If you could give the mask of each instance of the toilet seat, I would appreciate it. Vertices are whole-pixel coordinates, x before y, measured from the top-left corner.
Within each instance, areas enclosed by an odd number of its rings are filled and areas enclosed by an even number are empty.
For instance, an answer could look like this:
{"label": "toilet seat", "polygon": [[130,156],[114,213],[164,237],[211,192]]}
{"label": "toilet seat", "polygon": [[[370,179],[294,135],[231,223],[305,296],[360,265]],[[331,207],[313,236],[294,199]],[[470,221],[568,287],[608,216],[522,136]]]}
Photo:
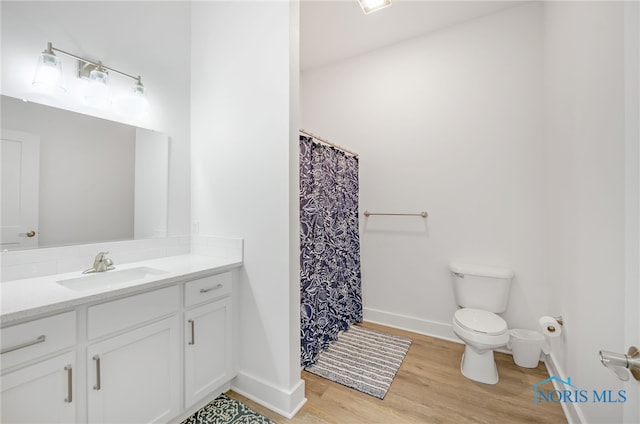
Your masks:
{"label": "toilet seat", "polygon": [[454,321],[462,328],[469,331],[490,336],[500,335],[507,332],[507,324],[505,320],[494,313],[482,310],[470,308],[463,308],[458,310],[454,314]]}

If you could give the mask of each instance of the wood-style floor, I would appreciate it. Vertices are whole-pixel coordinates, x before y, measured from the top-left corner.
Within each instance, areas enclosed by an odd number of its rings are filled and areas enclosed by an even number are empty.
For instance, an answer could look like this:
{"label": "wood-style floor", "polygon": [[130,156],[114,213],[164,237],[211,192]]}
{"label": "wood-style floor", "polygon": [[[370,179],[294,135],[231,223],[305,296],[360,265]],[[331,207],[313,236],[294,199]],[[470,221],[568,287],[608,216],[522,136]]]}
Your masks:
{"label": "wood-style floor", "polygon": [[495,353],[500,380],[497,385],[488,385],[472,381],[462,376],[459,367],[464,345],[426,336],[364,322],[363,326],[412,339],[412,344],[385,398],[381,400],[303,371],[301,376],[305,381],[307,402],[293,419],[287,419],[232,391],[227,394],[278,423],[309,424],[361,424],[383,423],[387,424],[448,423],[510,423],[566,423],[560,404],[546,403],[535,405],[531,386],[549,377],[544,364],[540,363],[537,369],[527,369],[516,366],[510,355]]}

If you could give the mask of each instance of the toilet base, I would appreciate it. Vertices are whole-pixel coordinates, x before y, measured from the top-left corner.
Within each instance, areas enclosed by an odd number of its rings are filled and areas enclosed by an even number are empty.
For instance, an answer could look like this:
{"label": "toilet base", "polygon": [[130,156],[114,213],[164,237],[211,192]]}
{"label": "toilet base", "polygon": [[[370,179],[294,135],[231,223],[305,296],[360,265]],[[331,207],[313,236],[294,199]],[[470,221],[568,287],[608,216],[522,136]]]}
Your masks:
{"label": "toilet base", "polygon": [[471,347],[467,344],[465,344],[465,350],[462,357],[460,369],[462,374],[466,377],[472,380],[486,384],[498,384],[499,378],[493,352],[491,349],[481,352],[479,352]]}

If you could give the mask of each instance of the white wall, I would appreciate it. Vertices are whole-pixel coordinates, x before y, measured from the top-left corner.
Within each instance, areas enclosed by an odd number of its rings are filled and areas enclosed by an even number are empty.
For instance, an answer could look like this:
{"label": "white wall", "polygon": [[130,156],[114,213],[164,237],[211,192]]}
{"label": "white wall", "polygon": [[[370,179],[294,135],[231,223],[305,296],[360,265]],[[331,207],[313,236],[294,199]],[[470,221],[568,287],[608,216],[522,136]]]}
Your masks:
{"label": "white wall", "polygon": [[[598,350],[626,351],[623,328],[637,332],[638,325],[624,322],[637,317],[634,301],[624,301],[625,289],[637,299],[637,192],[637,115],[638,62],[624,64],[624,6],[622,2],[534,2],[322,68],[302,73],[302,127],[361,153],[361,210],[397,212],[429,211],[428,219],[371,217],[361,224],[363,283],[366,318],[445,337],[455,307],[446,266],[451,259],[510,266],[516,274],[508,310],[504,315],[510,327],[536,328],[535,319],[544,314],[564,316],[564,342],[555,345],[554,355],[558,368],[580,388],[600,391],[627,388],[632,396],[634,381],[623,384],[599,363]],[[630,405],[595,403],[569,405],[571,417],[591,422],[637,422],[636,398],[629,398]],[[625,100],[625,68],[627,72],[627,96]],[[625,161],[625,151],[635,156]]]}
{"label": "white wall", "polygon": [[[22,98],[86,114],[128,123],[163,132],[171,136],[168,235],[189,235],[190,196],[189,145],[189,82],[190,2],[106,2],[82,1],[66,2],[50,1],[36,2],[2,1],[1,6],[1,92],[12,97]],[[92,109],[83,104],[79,91],[81,85],[76,78],[76,60],[62,56],[65,79],[68,91],[65,95],[41,93],[31,85],[39,53],[46,48],[47,42],[52,42],[54,46],[89,59],[102,60],[106,65],[134,75],[141,75],[148,92],[150,106],[148,115],[142,121],[131,121],[106,109]],[[112,74],[109,81],[115,88],[125,90],[133,81]]]}
{"label": "white wall", "polygon": [[[638,316],[625,310],[625,235],[633,237],[625,227],[625,109],[624,6],[622,2],[549,2],[545,7],[545,128],[548,153],[547,189],[550,196],[549,257],[550,283],[562,293],[559,304],[565,320],[565,349],[560,356],[561,366],[576,386],[590,390],[618,390],[638,384],[634,381],[623,384],[610,372],[599,364],[598,350],[602,349],[617,352],[626,352],[623,334],[625,319]],[[578,413],[588,423],[622,422],[622,404],[589,403],[575,405]],[[627,145],[637,152],[637,132],[636,139]],[[638,402],[636,397],[628,400],[629,404]],[[637,124],[638,115],[629,117]],[[638,77],[636,64],[636,74],[633,78],[636,85]],[[626,256],[637,264],[639,259]],[[627,422],[638,422],[637,416]],[[627,269],[633,269],[633,264],[627,264]]]}
{"label": "white wall", "polygon": [[535,328],[538,315],[558,313],[549,307],[550,290],[545,264],[545,222],[544,147],[541,130],[542,72],[541,4],[527,4],[301,74],[303,128],[360,153],[360,209],[376,212],[416,213],[425,210],[430,214],[426,220],[416,217],[361,217],[361,246],[365,318],[444,337],[455,338],[450,327],[455,306],[448,268],[449,260],[509,267],[516,271],[508,309],[504,316],[511,327]]}
{"label": "white wall", "polygon": [[237,375],[233,388],[287,416],[291,414],[304,403],[304,386],[299,374],[299,307],[291,308],[299,303],[299,277],[293,272],[298,266],[298,222],[290,220],[291,211],[296,208],[297,187],[293,193],[292,181],[297,160],[297,138],[292,136],[297,128],[295,87],[290,86],[297,73],[296,51],[292,51],[292,39],[297,37],[296,3],[283,2],[197,2],[192,5],[191,97],[192,173],[192,214],[196,234],[244,238],[244,265],[238,286]]}

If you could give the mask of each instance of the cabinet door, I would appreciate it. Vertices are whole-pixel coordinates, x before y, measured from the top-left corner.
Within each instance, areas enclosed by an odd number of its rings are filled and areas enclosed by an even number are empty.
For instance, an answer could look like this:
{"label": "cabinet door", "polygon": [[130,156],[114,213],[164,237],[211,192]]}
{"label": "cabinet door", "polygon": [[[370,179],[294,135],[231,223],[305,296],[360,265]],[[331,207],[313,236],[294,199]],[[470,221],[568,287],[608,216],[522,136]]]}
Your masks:
{"label": "cabinet door", "polygon": [[165,422],[179,414],[180,365],[179,358],[179,316],[174,316],[89,346],[87,350],[88,378],[88,423],[142,423]]}
{"label": "cabinet door", "polygon": [[75,396],[75,353],[71,352],[20,369],[6,374],[2,376],[2,402],[1,423],[76,423]]}
{"label": "cabinet door", "polygon": [[228,298],[204,305],[186,312],[185,317],[185,400],[187,408],[222,384],[231,379],[232,368],[231,355],[231,300]]}

